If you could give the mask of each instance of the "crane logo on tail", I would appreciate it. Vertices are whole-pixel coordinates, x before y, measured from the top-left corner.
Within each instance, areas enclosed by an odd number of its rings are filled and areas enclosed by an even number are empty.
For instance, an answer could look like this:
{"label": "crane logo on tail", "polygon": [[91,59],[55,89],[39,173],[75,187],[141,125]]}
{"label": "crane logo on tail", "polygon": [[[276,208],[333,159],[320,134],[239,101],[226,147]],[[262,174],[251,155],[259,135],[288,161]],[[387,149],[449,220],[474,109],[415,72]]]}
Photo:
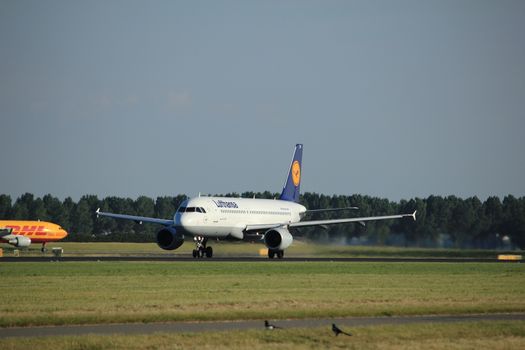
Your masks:
{"label": "crane logo on tail", "polygon": [[300,182],[301,172],[300,164],[297,160],[293,162],[292,169],[292,179],[295,186],[298,186]]}

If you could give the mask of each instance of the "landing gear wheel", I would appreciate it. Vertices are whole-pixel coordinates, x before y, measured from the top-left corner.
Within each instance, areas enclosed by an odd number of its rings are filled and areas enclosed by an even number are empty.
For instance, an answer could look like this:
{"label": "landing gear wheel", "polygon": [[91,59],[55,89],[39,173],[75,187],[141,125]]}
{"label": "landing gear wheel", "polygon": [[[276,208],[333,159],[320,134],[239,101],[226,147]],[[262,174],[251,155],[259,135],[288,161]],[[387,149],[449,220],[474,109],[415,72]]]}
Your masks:
{"label": "landing gear wheel", "polygon": [[207,247],[207,244],[208,238],[200,236],[195,236],[194,239],[196,245],[196,249],[193,250],[193,257],[196,258],[202,258],[205,256],[210,259],[213,255],[213,251],[212,247]]}
{"label": "landing gear wheel", "polygon": [[271,250],[268,250],[268,256],[270,259],[274,259],[275,255],[275,251]]}
{"label": "landing gear wheel", "polygon": [[283,250],[279,250],[278,252],[277,250],[277,256],[280,260],[281,259],[284,257],[284,252]]}

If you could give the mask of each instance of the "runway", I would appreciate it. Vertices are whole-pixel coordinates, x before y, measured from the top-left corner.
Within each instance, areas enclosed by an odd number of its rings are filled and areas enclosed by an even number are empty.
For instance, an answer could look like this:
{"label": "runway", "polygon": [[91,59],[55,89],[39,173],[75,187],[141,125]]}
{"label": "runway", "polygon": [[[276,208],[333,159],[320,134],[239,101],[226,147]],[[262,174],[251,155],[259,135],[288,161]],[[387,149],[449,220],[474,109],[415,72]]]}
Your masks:
{"label": "runway", "polygon": [[124,261],[147,262],[153,261],[162,262],[193,262],[197,263],[204,262],[247,262],[270,263],[303,262],[377,262],[388,263],[411,262],[440,263],[498,263],[521,262],[519,261],[504,261],[496,259],[484,258],[417,258],[383,257],[351,257],[347,258],[313,257],[286,257],[283,259],[269,259],[266,257],[225,257],[203,258],[196,259],[191,257],[185,256],[147,255],[119,256],[65,256],[61,257],[45,256],[36,256],[4,257],[0,258],[0,263],[5,262],[85,262],[112,261]]}
{"label": "runway", "polygon": [[[0,328],[0,338],[19,337],[77,336],[91,334],[99,335],[120,334],[148,334],[158,332],[196,332],[264,329],[264,320],[249,320],[245,321],[191,322],[151,323],[81,325],[25,327]],[[497,314],[426,316],[365,317],[289,320],[271,320],[271,323],[283,328],[310,328],[326,326],[327,331],[333,322],[348,329],[352,327],[382,325],[395,325],[421,323],[441,323],[487,321],[525,321],[525,312],[516,314]]]}

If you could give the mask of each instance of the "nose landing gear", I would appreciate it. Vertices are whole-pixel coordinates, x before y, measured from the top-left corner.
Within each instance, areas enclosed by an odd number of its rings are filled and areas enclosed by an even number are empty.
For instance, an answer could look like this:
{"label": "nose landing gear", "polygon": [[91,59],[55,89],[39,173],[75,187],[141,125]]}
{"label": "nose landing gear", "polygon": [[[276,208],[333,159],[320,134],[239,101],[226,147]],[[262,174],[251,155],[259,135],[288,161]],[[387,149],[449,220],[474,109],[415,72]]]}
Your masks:
{"label": "nose landing gear", "polygon": [[268,249],[268,257],[273,260],[276,255],[278,259],[282,259],[284,256],[284,251],[282,250],[278,250]]}
{"label": "nose landing gear", "polygon": [[192,253],[193,258],[202,258],[205,256],[208,258],[212,258],[213,254],[213,250],[212,247],[207,247],[207,244],[208,238],[200,236],[195,236],[194,239],[196,245],[196,249],[193,250]]}

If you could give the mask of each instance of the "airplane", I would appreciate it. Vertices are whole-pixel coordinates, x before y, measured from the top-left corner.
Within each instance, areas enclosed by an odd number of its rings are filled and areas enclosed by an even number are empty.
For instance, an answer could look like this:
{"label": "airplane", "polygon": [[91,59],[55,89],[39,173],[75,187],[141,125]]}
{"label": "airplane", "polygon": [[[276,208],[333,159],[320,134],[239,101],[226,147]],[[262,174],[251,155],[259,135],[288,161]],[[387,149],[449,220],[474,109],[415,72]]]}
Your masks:
{"label": "airplane", "polygon": [[46,249],[45,246],[47,242],[52,242],[60,240],[66,237],[68,234],[63,228],[56,224],[43,221],[36,221],[0,220],[0,242],[4,242],[17,247],[29,247],[31,243],[42,243],[41,251],[45,253]]}
{"label": "airplane", "polygon": [[[293,237],[289,229],[311,226],[321,226],[356,222],[364,225],[366,221],[397,219],[408,217],[416,218],[416,211],[410,214],[306,221],[301,221],[307,213],[333,209],[327,209],[307,210],[305,206],[299,204],[301,177],[303,144],[296,144],[292,160],[282,192],[278,199],[269,199],[222,197],[195,197],[182,202],[172,219],[165,219],[101,212],[99,207],[96,212],[97,216],[109,217],[119,219],[132,220],[138,223],[151,223],[163,225],[156,235],[156,240],[159,247],[165,250],[173,250],[178,248],[184,243],[185,235],[193,236],[196,247],[192,253],[194,258],[206,256],[210,259],[213,255],[213,248],[207,245],[209,238],[242,240],[259,236],[268,249],[268,256],[271,260],[276,256],[281,260],[284,256],[284,250],[292,244]],[[335,210],[352,209],[358,209],[354,207],[338,208]]]}

